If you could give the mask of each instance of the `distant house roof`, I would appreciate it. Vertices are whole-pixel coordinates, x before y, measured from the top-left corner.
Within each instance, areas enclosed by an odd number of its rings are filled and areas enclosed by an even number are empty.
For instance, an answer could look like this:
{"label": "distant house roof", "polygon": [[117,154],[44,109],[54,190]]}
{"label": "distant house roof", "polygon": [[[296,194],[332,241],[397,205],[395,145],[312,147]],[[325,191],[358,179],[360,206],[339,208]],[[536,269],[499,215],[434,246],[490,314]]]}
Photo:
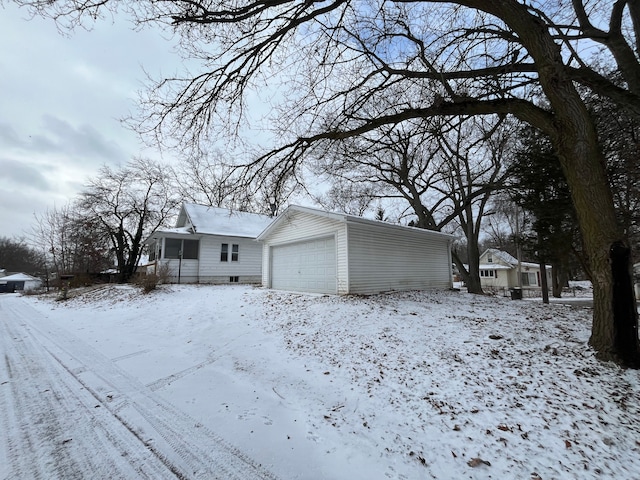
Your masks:
{"label": "distant house roof", "polygon": [[167,234],[203,234],[250,238],[256,238],[274,219],[266,215],[188,203],[183,203],[174,228],[159,229],[156,233]]}
{"label": "distant house roof", "polygon": [[[504,262],[510,265],[514,268],[518,266],[518,260],[514,257],[508,253],[494,248],[490,248],[485,251],[482,256],[486,254],[490,254],[498,258]],[[520,261],[521,266],[530,267],[539,267],[539,264],[528,262]],[[485,269],[498,269],[504,267],[498,267],[491,264],[484,264],[479,267]]]}
{"label": "distant house roof", "polygon": [[510,270],[514,267],[512,266],[507,266],[498,264],[489,263],[485,264],[481,264],[479,265],[479,269],[484,270]]}
{"label": "distant house roof", "polygon": [[2,282],[15,281],[41,281],[39,278],[31,276],[27,274],[21,273],[17,273],[11,275],[0,277],[0,281]]}
{"label": "distant house roof", "polygon": [[508,253],[497,249],[491,248],[490,248],[486,250],[486,254],[490,254],[498,258],[504,262],[509,264],[514,265],[518,263],[518,260],[514,257]]}

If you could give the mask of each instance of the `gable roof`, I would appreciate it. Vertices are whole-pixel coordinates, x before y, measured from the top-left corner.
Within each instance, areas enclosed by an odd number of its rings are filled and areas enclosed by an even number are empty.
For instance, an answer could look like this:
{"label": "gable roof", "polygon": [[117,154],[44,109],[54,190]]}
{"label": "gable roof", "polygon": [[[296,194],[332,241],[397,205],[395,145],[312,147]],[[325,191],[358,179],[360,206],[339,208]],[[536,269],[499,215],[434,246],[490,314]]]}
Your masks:
{"label": "gable roof", "polygon": [[[483,257],[488,254],[490,254],[499,259],[510,266],[510,268],[516,268],[518,264],[518,260],[514,257],[508,253],[494,248],[489,248],[480,256]],[[501,269],[506,268],[492,263],[488,263],[486,264],[481,264],[480,267],[482,269]],[[539,267],[540,264],[522,261],[521,260],[520,265],[526,267]]]}
{"label": "gable roof", "polygon": [[194,233],[231,236],[239,237],[256,238],[274,219],[266,215],[237,211],[216,207],[185,203],[182,207],[176,224],[176,228],[185,227],[190,227]]}
{"label": "gable roof", "polygon": [[189,235],[196,234],[216,235],[233,237],[254,238],[273,220],[271,217],[264,215],[190,203],[183,203],[174,228],[158,229],[144,241],[148,243],[155,238],[169,234]]}
{"label": "gable roof", "polygon": [[263,240],[270,235],[277,226],[297,212],[328,218],[343,223],[358,224],[362,224],[380,228],[392,229],[405,232],[412,231],[426,236],[437,237],[452,241],[455,237],[449,234],[435,231],[406,226],[388,223],[384,221],[367,219],[362,217],[347,214],[330,212],[318,209],[296,205],[290,205],[267,226],[257,237],[258,240]]}
{"label": "gable roof", "polygon": [[485,254],[491,254],[506,263],[512,265],[517,265],[518,261],[517,259],[508,253],[494,248],[490,248],[485,251]]}
{"label": "gable roof", "polygon": [[39,278],[31,276],[27,274],[21,273],[18,273],[7,276],[0,277],[0,283],[2,283],[10,281],[41,281]]}

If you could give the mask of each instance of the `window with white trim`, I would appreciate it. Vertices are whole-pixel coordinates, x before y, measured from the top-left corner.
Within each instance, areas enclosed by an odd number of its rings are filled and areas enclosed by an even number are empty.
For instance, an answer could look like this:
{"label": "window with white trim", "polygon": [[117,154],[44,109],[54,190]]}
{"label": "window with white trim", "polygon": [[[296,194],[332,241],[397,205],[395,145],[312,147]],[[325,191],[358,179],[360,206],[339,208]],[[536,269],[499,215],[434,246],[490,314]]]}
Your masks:
{"label": "window with white trim", "polygon": [[490,270],[482,269],[480,271],[480,277],[494,277],[495,275],[495,274],[494,270]]}
{"label": "window with white trim", "polygon": [[239,260],[239,244],[231,244],[231,252],[229,248],[229,244],[223,243],[221,246],[221,250],[220,261],[223,262],[229,262],[227,261],[238,262]]}

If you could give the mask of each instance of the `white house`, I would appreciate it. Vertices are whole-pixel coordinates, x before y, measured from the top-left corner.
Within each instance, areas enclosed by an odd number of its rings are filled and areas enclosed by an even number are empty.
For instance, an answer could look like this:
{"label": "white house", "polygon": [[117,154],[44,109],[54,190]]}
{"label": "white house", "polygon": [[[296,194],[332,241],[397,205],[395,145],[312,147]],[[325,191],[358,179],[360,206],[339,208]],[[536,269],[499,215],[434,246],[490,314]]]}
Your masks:
{"label": "white house", "polygon": [[[497,249],[489,248],[480,257],[480,275],[482,287],[503,289],[516,287],[531,288],[541,287],[540,265],[529,262],[520,262],[520,283],[518,280],[518,260],[508,253]],[[547,267],[546,271],[548,284],[551,285],[551,269]]]}
{"label": "white house", "polygon": [[262,284],[267,287],[282,290],[338,294],[372,294],[385,291],[436,288],[448,288],[452,287],[451,257],[450,246],[454,236],[437,232],[391,224],[350,215],[328,212],[300,206],[289,206],[257,237],[263,244]]}
{"label": "white house", "polygon": [[260,283],[262,276],[262,246],[255,238],[272,220],[269,216],[188,203],[182,205],[174,228],[158,230],[151,235],[145,242],[148,246],[150,262],[147,266],[147,273],[168,274],[168,281],[176,283],[207,283],[211,284],[234,283]]}
{"label": "white house", "polygon": [[15,273],[17,274],[7,275],[0,277],[0,292],[29,291],[37,289],[42,286],[42,280],[27,274],[21,273]]}

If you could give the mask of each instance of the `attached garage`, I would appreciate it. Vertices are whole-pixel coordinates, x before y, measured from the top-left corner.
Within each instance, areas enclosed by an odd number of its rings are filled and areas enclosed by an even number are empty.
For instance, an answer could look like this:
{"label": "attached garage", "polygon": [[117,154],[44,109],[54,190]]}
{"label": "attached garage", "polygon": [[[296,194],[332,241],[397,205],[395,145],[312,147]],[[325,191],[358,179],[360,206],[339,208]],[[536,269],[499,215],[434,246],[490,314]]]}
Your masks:
{"label": "attached garage", "polygon": [[328,237],[281,245],[273,246],[271,250],[271,280],[272,288],[282,290],[300,290],[308,292],[325,293],[337,293],[336,278],[336,253],[335,236]]}
{"label": "attached garage", "polygon": [[450,244],[454,237],[450,235],[381,222],[344,214],[333,213],[300,206],[290,206],[269,225],[257,238],[263,242],[263,286],[280,290],[334,294],[371,294],[385,291],[433,288],[450,288],[452,284]]}

